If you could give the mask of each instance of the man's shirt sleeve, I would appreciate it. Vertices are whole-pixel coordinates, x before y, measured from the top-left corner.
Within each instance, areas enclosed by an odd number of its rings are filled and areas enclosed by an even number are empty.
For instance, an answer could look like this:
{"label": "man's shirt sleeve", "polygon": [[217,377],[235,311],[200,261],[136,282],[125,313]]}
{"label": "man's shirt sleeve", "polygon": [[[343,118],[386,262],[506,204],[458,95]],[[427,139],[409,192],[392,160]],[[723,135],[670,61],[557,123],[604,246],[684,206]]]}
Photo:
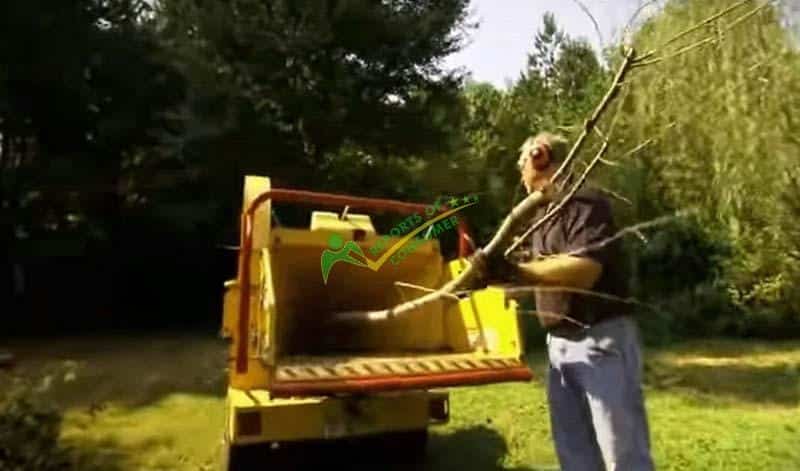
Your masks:
{"label": "man's shirt sleeve", "polygon": [[613,218],[610,206],[606,200],[594,198],[575,198],[563,209],[567,210],[566,219],[566,248],[565,253],[590,258],[604,266],[608,264],[610,256],[610,245],[607,240],[614,235],[614,227]]}

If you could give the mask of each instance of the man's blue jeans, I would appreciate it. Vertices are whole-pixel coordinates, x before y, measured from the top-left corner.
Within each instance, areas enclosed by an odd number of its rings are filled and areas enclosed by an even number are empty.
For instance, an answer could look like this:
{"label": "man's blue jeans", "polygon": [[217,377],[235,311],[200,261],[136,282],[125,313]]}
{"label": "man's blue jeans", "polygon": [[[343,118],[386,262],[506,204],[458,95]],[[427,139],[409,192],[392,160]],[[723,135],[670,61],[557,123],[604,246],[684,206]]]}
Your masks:
{"label": "man's blue jeans", "polygon": [[552,432],[562,471],[649,471],[654,469],[650,453],[649,429],[641,386],[642,364],[640,342],[636,323],[630,317],[617,317],[594,325],[575,337],[566,338],[552,334],[547,337],[549,358],[548,391]]}

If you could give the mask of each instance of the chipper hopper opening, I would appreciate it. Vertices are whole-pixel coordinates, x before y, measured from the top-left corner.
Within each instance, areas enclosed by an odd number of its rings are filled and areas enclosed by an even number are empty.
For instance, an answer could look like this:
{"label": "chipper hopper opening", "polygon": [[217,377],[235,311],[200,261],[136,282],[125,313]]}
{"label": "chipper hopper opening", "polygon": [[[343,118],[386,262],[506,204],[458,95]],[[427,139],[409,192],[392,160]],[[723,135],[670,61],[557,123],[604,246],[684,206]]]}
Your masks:
{"label": "chipper hopper opening", "polygon": [[[246,181],[239,278],[227,284],[224,330],[231,338],[231,382],[234,387],[267,389],[272,397],[294,397],[423,389],[528,380],[532,377],[523,359],[524,347],[514,300],[507,300],[502,289],[491,286],[457,298],[449,297],[398,317],[380,321],[334,322],[335,312],[383,309],[425,294],[420,288],[435,289],[454,277],[467,263],[464,258],[444,261],[438,240],[417,238],[403,244],[402,235],[388,236],[376,233],[369,214],[395,212],[400,219],[425,210],[425,206],[386,200],[370,199],[288,190],[269,189],[269,179],[248,177]],[[275,227],[271,220],[271,203],[300,203],[313,209],[310,223],[305,227]],[[373,264],[336,262],[324,280],[321,259],[325,251],[348,254],[361,263],[368,257]],[[390,257],[393,246],[401,256]],[[413,251],[401,249],[413,243]],[[384,263],[375,268],[382,255]]]}

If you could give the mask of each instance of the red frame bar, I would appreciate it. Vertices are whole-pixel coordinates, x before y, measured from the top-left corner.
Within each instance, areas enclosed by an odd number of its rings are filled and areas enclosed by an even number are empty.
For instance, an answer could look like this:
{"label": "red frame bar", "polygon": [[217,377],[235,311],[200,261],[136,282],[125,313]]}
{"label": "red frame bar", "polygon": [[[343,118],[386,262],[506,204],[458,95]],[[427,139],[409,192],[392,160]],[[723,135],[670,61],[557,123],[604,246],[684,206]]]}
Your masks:
{"label": "red frame bar", "polygon": [[[369,209],[377,211],[389,211],[402,214],[411,214],[424,211],[427,205],[423,204],[402,202],[396,200],[360,197],[298,190],[280,189],[272,189],[259,195],[246,209],[242,216],[241,227],[238,278],[240,289],[239,321],[238,326],[238,342],[236,358],[236,373],[246,373],[248,368],[247,341],[247,334],[250,314],[249,310],[250,288],[250,264],[253,240],[253,216],[256,210],[269,199],[279,202],[298,203],[306,203],[326,207],[340,207],[349,206],[353,209]],[[464,239],[467,227],[464,222],[458,225],[459,242],[459,255],[466,254],[461,247],[466,247]]]}
{"label": "red frame bar", "polygon": [[270,394],[275,397],[312,396],[345,393],[367,392],[372,393],[376,392],[476,385],[513,381],[520,382],[530,381],[533,377],[531,371],[525,366],[511,368],[478,370],[467,372],[443,373],[432,375],[394,376],[374,377],[359,379],[316,381],[281,381],[273,383]]}

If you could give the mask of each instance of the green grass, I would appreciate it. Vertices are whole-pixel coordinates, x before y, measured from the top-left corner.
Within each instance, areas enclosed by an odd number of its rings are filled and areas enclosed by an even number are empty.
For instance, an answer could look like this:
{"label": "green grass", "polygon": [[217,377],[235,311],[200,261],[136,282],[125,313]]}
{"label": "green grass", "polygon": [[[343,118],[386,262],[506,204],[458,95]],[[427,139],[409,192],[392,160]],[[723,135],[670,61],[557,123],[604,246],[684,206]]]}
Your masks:
{"label": "green grass", "polygon": [[[51,342],[45,346],[23,343],[11,346],[19,357],[23,373],[52,369],[57,363],[69,360],[75,375],[52,374],[52,398],[66,410],[62,439],[88,467],[112,471],[145,470],[189,470],[216,469],[223,415],[222,344],[210,338],[165,336],[156,338],[124,339],[103,338]],[[716,340],[683,344],[665,349],[647,351],[646,393],[654,455],[659,470],[800,470],[800,342],[772,343]],[[529,384],[507,384],[452,390],[451,423],[434,429],[428,462],[431,470],[551,470],[558,469],[549,433],[549,422],[544,389],[538,380]],[[544,371],[544,353],[534,354],[530,359],[539,379]]]}

